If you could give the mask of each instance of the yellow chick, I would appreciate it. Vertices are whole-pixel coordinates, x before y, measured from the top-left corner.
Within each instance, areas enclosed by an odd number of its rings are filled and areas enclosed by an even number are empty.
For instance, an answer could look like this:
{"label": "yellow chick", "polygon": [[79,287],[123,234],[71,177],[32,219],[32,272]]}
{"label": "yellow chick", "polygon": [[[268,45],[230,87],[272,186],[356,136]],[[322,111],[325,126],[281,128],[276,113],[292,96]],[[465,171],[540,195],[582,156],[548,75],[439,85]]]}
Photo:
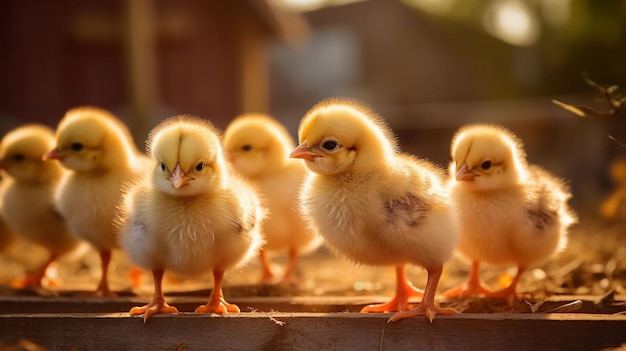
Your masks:
{"label": "yellow chick", "polygon": [[7,175],[0,187],[2,206],[0,213],[10,230],[17,235],[44,248],[49,251],[49,258],[40,268],[22,280],[12,281],[12,287],[21,288],[31,286],[40,286],[49,265],[62,255],[71,252],[79,245],[79,241],[71,235],[63,218],[54,207],[54,196],[56,188],[63,175],[64,170],[58,163],[46,162],[42,159],[43,155],[54,146],[54,133],[50,128],[40,125],[27,125],[15,129],[6,134],[0,143],[0,167]]}
{"label": "yellow chick", "polygon": [[238,306],[225,302],[222,291],[223,274],[226,270],[242,264],[255,253],[261,243],[260,231],[263,212],[256,194],[252,187],[236,175],[230,168],[220,141],[218,132],[208,121],[188,116],[176,116],[162,122],[152,130],[147,141],[147,149],[155,164],[152,175],[128,190],[121,211],[122,234],[121,242],[130,259],[139,266],[152,271],[154,279],[154,296],[152,302],[144,306],[131,309],[130,314],[144,314],[144,321],[157,313],[178,313],[177,308],[167,305],[162,290],[162,278],[165,270],[184,275],[197,275],[212,271],[214,278],[214,287],[207,304],[196,308],[195,313],[217,313],[240,312]]}
{"label": "yellow chick", "polygon": [[[357,263],[371,265],[392,265],[396,267],[397,282],[396,295],[388,304],[366,306],[361,312],[380,312],[399,311],[389,321],[423,314],[432,321],[436,314],[455,314],[455,309],[438,307],[435,303],[435,294],[445,261],[451,256],[457,239],[454,211],[449,202],[441,171],[428,162],[400,152],[392,131],[378,115],[367,107],[355,101],[346,99],[329,99],[319,103],[309,110],[300,123],[299,132],[300,145],[291,153],[291,157],[303,159],[307,168],[311,171],[304,183],[300,198],[301,210],[314,229],[324,237],[326,243],[340,253]],[[428,277],[422,301],[416,308],[408,310],[409,297],[421,294],[406,280],[405,264],[417,264],[427,269]]]}
{"label": "yellow chick", "polygon": [[[444,292],[447,297],[481,294],[492,297],[500,297],[512,302],[516,295],[516,286],[525,270],[530,266],[546,261],[566,245],[568,227],[576,221],[575,215],[566,204],[571,195],[564,183],[537,166],[528,165],[521,141],[509,131],[499,126],[487,125],[469,125],[460,129],[453,138],[451,149],[452,158],[451,173],[456,178],[452,182],[451,197],[458,210],[460,233],[458,250],[472,261],[472,267],[467,285]],[[519,269],[510,286],[493,293],[482,286],[479,277],[479,267],[481,262],[497,265],[515,264]]]}
{"label": "yellow chick", "polygon": [[59,186],[56,197],[56,205],[67,222],[71,232],[76,236],[90,243],[100,254],[102,269],[101,279],[95,292],[85,295],[90,296],[117,296],[108,287],[108,271],[112,249],[118,247],[117,240],[118,229],[113,223],[122,192],[122,186],[127,182],[136,181],[140,171],[145,171],[146,161],[139,157],[139,152],[135,147],[129,132],[124,124],[107,111],[93,107],[79,107],[68,111],[58,125],[56,136],[56,147],[43,156],[47,160],[59,160],[62,165],[69,170]]}
{"label": "yellow chick", "polygon": [[241,174],[254,182],[268,212],[263,223],[264,244],[259,253],[263,271],[262,282],[271,284],[276,278],[271,269],[268,252],[287,251],[289,256],[288,265],[282,278],[282,282],[294,282],[294,273],[298,254],[316,248],[321,242],[320,237],[307,228],[297,209],[297,195],[307,169],[300,161],[289,159],[289,153],[296,147],[288,132],[280,123],[268,116],[257,114],[247,114],[237,118],[229,125],[224,134],[224,145],[228,152],[229,158],[234,168]]}

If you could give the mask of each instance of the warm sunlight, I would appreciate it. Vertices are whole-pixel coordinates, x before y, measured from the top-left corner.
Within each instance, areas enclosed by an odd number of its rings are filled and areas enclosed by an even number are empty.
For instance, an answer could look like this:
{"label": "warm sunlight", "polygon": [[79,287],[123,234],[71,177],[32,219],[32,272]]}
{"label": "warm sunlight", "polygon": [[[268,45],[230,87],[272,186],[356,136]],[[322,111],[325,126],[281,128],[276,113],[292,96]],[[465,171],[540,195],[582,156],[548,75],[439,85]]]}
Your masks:
{"label": "warm sunlight", "polygon": [[337,6],[360,1],[364,0],[271,0],[270,2],[277,6],[289,11],[300,12],[305,12],[317,10],[324,7],[331,6]]}
{"label": "warm sunlight", "polygon": [[484,18],[484,24],[485,28],[489,33],[510,44],[518,46],[528,46],[534,44],[539,37],[540,29],[540,24],[535,14],[529,9],[525,3],[517,0],[504,0],[494,2],[486,12]]}

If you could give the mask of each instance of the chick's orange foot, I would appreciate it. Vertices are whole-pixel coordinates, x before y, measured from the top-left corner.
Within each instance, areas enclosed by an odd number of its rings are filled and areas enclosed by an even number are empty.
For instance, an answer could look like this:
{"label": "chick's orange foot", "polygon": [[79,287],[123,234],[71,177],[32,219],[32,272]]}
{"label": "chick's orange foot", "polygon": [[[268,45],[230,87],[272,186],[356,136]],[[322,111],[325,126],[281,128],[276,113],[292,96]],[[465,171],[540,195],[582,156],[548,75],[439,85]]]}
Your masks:
{"label": "chick's orange foot", "polygon": [[176,314],[179,312],[177,308],[173,306],[168,305],[165,301],[159,300],[155,300],[150,303],[146,305],[139,307],[133,307],[129,312],[130,315],[139,315],[144,314],[144,321],[145,321],[154,315],[160,313],[165,313]]}
{"label": "chick's orange foot", "polygon": [[387,322],[393,322],[397,321],[401,319],[413,317],[418,316],[424,316],[429,319],[430,322],[432,322],[437,314],[444,315],[453,315],[459,312],[452,308],[444,308],[429,304],[421,303],[413,309],[399,312],[393,315]]}
{"label": "chick's orange foot", "polygon": [[422,297],[424,292],[411,286],[407,286],[405,291],[401,294],[396,294],[392,300],[386,303],[380,304],[374,304],[366,306],[360,310],[361,313],[389,312],[405,311],[410,309],[409,299],[412,297]]}
{"label": "chick's orange foot", "polygon": [[[10,284],[11,288],[16,289],[22,289],[32,287],[39,287],[43,286],[42,281],[45,275],[38,273],[32,274],[20,279],[11,280]],[[51,286],[56,286],[53,282]]]}
{"label": "chick's orange foot", "polygon": [[361,313],[384,312],[392,312],[405,311],[411,308],[409,304],[409,299],[412,297],[423,297],[424,291],[413,286],[406,276],[406,265],[399,265],[395,267],[396,273],[396,293],[392,300],[387,303],[366,306],[360,311]]}
{"label": "chick's orange foot", "polygon": [[211,299],[207,304],[197,307],[194,312],[197,313],[212,313],[221,314],[234,313],[238,313],[241,311],[237,305],[228,303],[221,297],[217,299]]}

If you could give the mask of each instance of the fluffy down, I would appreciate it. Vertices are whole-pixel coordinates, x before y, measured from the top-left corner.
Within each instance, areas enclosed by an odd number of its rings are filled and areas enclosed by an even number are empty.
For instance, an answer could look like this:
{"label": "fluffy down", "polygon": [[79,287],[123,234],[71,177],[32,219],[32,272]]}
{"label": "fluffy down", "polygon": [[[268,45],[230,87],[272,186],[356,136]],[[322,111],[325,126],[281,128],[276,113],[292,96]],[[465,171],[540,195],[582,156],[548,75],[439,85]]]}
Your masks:
{"label": "fluffy down", "polygon": [[[398,285],[396,296],[389,304],[368,307],[363,311],[406,311],[393,316],[392,321],[414,315],[425,315],[432,320],[437,313],[454,313],[454,310],[438,308],[433,301],[443,264],[451,255],[457,239],[454,211],[448,200],[448,195],[440,170],[428,162],[400,152],[391,131],[381,118],[368,108],[356,101],[344,99],[330,99],[316,104],[302,119],[299,131],[300,144],[290,156],[304,159],[306,167],[311,171],[304,184],[300,199],[301,210],[312,228],[323,236],[328,245],[355,262],[363,264],[396,266]],[[429,276],[422,304],[408,312],[408,297],[415,294],[404,275],[405,264],[417,264],[427,269]]]}
{"label": "fluffy down", "polygon": [[54,146],[54,132],[47,127],[40,125],[26,125],[15,129],[4,136],[0,145],[0,169],[4,171],[5,177],[0,186],[0,196],[3,205],[0,212],[8,228],[16,235],[42,247],[49,252],[49,256],[45,263],[31,275],[23,280],[13,282],[13,287],[39,286],[48,266],[60,256],[74,250],[79,245],[79,241],[71,235],[64,220],[54,206],[54,196],[56,188],[64,173],[63,169],[57,162],[45,162],[41,157]]}
{"label": "fluffy down", "polygon": [[288,282],[295,281],[293,274],[295,269],[297,255],[315,248],[321,243],[321,238],[308,229],[297,209],[297,195],[306,172],[304,165],[299,160],[289,159],[288,154],[295,146],[293,140],[283,126],[269,116],[256,114],[246,114],[238,117],[229,125],[224,134],[224,144],[233,167],[243,176],[254,182],[264,205],[269,211],[262,225],[265,242],[260,253],[263,270],[262,282],[274,282],[275,276],[270,267],[268,252],[289,252],[289,263],[281,281]]}
{"label": "fluffy down", "polygon": [[137,181],[145,170],[146,160],[135,147],[129,132],[123,123],[107,111],[93,107],[79,107],[68,111],[58,125],[56,135],[56,146],[43,157],[49,160],[57,160],[69,171],[62,180],[56,195],[56,206],[67,222],[72,234],[89,243],[100,252],[103,274],[94,296],[115,296],[108,288],[107,272],[112,249],[118,246],[118,229],[113,223],[121,197],[122,189],[126,183]]}
{"label": "fluffy down", "polygon": [[[528,165],[521,141],[509,131],[499,126],[487,125],[470,125],[460,129],[453,139],[451,151],[453,160],[450,169],[453,175],[451,195],[457,207],[461,233],[458,250],[474,262],[468,285],[445,293],[449,296],[483,294],[489,296],[502,297],[512,300],[515,295],[515,287],[525,269],[531,266],[545,262],[566,245],[568,228],[576,221],[576,217],[566,204],[571,195],[563,182],[537,166]],[[498,265],[518,265],[518,273],[511,286],[499,292],[490,292],[481,286],[478,279],[478,269],[481,262]]]}
{"label": "fluffy down", "polygon": [[214,288],[208,303],[195,311],[220,313],[239,312],[237,306],[229,304],[223,299],[221,285],[224,271],[242,264],[255,253],[261,242],[260,230],[263,212],[254,189],[233,172],[225,158],[218,132],[208,121],[188,116],[177,116],[166,120],[153,129],[147,141],[148,151],[155,165],[149,170],[150,176],[128,190],[121,211],[122,234],[121,242],[130,259],[138,265],[153,272],[155,279],[155,293],[153,301],[148,305],[132,309],[130,314],[143,314],[146,320],[156,313],[176,313],[176,309],[166,304],[161,287],[161,279],[164,271],[171,271],[182,275],[193,276],[212,271],[215,279]]}

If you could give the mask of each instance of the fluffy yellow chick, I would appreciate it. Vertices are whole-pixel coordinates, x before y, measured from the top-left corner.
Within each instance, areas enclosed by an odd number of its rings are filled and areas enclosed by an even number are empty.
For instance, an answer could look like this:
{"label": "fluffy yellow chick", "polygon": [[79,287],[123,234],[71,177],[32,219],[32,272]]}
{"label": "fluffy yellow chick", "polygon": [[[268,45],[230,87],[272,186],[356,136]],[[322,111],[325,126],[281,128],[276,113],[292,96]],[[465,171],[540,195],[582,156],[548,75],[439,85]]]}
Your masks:
{"label": "fluffy yellow chick", "polygon": [[184,275],[196,275],[212,271],[214,278],[214,287],[207,304],[196,308],[195,313],[218,313],[239,312],[238,306],[225,302],[222,291],[222,284],[224,271],[242,264],[255,253],[261,242],[260,228],[263,212],[256,194],[252,187],[236,175],[230,168],[220,141],[218,132],[208,121],[188,116],[176,116],[164,121],[152,130],[147,141],[147,150],[155,162],[151,175],[130,189],[125,199],[121,217],[122,227],[121,241],[131,260],[141,267],[152,271],[154,279],[154,296],[152,302],[144,306],[131,309],[130,314],[144,314],[144,321],[157,313],[177,313],[177,308],[167,305],[162,290],[162,278],[165,270]]}
{"label": "fluffy yellow chick", "polygon": [[[453,138],[451,152],[453,161],[450,168],[455,178],[452,182],[451,196],[458,209],[460,232],[458,250],[473,261],[468,284],[445,292],[447,297],[480,294],[492,297],[503,297],[511,303],[516,296],[516,286],[525,270],[530,266],[544,262],[566,245],[568,227],[576,221],[574,213],[566,205],[571,195],[564,183],[537,166],[528,166],[521,142],[509,131],[499,126],[487,125],[469,125],[460,129]],[[497,265],[513,264],[518,266],[517,274],[508,287],[496,292],[491,292],[482,286],[479,279],[479,266],[481,262]]]}
{"label": "fluffy yellow chick", "polygon": [[71,235],[66,225],[65,221],[54,207],[54,196],[56,188],[63,175],[63,169],[58,163],[46,162],[42,159],[43,155],[54,146],[54,133],[50,128],[40,125],[27,125],[15,129],[5,135],[0,143],[0,167],[7,175],[0,186],[0,194],[3,205],[0,212],[9,229],[16,235],[40,246],[49,251],[49,258],[41,267],[24,279],[13,281],[12,286],[18,288],[33,286],[40,286],[48,266],[60,256],[73,250],[79,245],[79,241]]}
{"label": "fluffy yellow chick", "polygon": [[[400,152],[391,130],[380,117],[368,108],[355,101],[346,99],[329,99],[321,102],[309,110],[300,123],[299,132],[300,145],[291,153],[291,157],[304,159],[306,167],[311,171],[304,183],[300,201],[302,212],[316,231],[323,236],[327,244],[356,263],[371,265],[392,265],[396,267],[397,279],[396,295],[389,303],[364,307],[363,312],[399,311],[389,321],[423,314],[432,321],[436,314],[455,314],[455,309],[438,307],[435,303],[435,294],[445,261],[451,256],[457,239],[454,211],[449,202],[441,171],[428,162]],[[420,294],[408,282],[405,275],[405,264],[418,264],[427,270],[428,278],[422,301],[416,308],[408,310],[409,297]]]}
{"label": "fluffy yellow chick", "polygon": [[118,229],[113,223],[121,197],[123,184],[136,180],[146,161],[141,158],[133,143],[129,132],[124,124],[107,111],[93,107],[79,107],[68,111],[58,125],[56,136],[56,147],[43,156],[47,160],[59,160],[62,165],[69,170],[59,186],[56,197],[57,208],[66,220],[71,232],[76,236],[90,243],[100,254],[102,269],[101,279],[95,292],[86,295],[90,296],[116,296],[108,287],[108,267],[110,262],[112,249],[118,247],[117,240]]}
{"label": "fluffy yellow chick", "polygon": [[282,278],[282,282],[292,282],[298,254],[314,249],[321,243],[320,237],[308,229],[298,211],[297,204],[297,194],[307,171],[301,161],[288,158],[290,151],[295,148],[295,144],[287,131],[280,123],[268,116],[257,114],[246,114],[238,117],[229,125],[224,134],[224,145],[234,168],[241,174],[254,181],[268,213],[263,223],[264,244],[260,252],[260,257],[263,271],[262,282],[269,283],[275,281],[275,276],[271,269],[268,252],[287,251],[289,256],[288,265]]}

